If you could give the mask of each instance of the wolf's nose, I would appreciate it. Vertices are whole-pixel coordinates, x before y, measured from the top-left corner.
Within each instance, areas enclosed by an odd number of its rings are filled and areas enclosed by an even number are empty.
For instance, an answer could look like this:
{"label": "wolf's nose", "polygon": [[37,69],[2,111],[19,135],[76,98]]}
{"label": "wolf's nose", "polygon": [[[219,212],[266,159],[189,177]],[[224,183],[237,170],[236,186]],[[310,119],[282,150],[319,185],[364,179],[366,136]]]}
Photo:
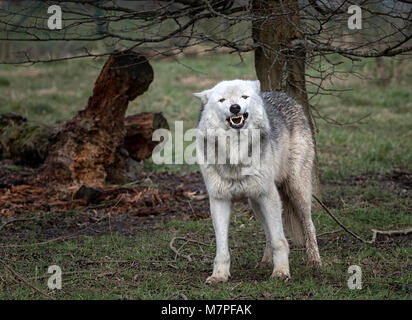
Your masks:
{"label": "wolf's nose", "polygon": [[231,113],[232,112],[234,114],[238,114],[241,109],[241,108],[238,104],[235,104],[231,105],[229,109]]}

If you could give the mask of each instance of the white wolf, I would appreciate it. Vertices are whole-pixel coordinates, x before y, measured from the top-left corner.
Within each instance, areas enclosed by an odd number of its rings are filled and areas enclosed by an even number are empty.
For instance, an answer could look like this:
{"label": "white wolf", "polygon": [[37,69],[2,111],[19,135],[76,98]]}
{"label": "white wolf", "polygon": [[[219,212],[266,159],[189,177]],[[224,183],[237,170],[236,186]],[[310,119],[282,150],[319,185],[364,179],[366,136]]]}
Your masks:
{"label": "white wolf", "polygon": [[[230,275],[230,259],[228,241],[228,233],[232,200],[247,197],[250,205],[257,218],[262,222],[266,237],[266,246],[262,260],[258,265],[273,265],[272,276],[289,278],[290,274],[288,261],[289,247],[284,234],[282,220],[285,225],[285,230],[295,243],[301,244],[306,243],[308,264],[317,267],[321,265],[314,226],[311,217],[311,206],[312,188],[311,177],[314,155],[314,147],[309,123],[301,107],[293,98],[282,92],[261,92],[259,81],[234,80],[220,82],[211,89],[193,94],[202,100],[202,108],[198,125],[197,152],[200,167],[210,199],[210,207],[216,238],[216,254],[212,275],[205,281],[210,284],[227,281]],[[207,153],[211,151],[224,154],[226,159],[236,153],[242,158],[236,164],[203,161],[207,158]],[[259,145],[258,162],[252,165],[242,162],[252,146]],[[246,152],[239,147],[242,143],[235,146],[229,143],[221,136],[243,140],[248,147]],[[248,135],[251,130],[260,132],[258,136]],[[205,148],[207,142],[213,146],[212,150]],[[241,173],[246,166],[249,170],[247,174]]]}

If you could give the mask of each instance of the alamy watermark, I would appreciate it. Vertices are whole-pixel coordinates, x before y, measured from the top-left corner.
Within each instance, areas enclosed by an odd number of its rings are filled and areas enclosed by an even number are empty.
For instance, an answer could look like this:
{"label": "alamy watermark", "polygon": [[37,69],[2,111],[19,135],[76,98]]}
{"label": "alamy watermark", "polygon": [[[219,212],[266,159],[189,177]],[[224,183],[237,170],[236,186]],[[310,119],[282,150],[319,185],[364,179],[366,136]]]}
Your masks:
{"label": "alamy watermark", "polygon": [[362,289],[362,271],[359,265],[352,265],[348,268],[348,272],[350,275],[347,282],[348,288],[352,290],[357,289],[359,290]]}
{"label": "alamy watermark", "polygon": [[63,24],[62,17],[62,10],[60,6],[58,5],[52,5],[48,7],[47,13],[52,15],[48,18],[47,25],[50,30],[58,30],[62,29]]}
{"label": "alamy watermark", "polygon": [[361,8],[357,5],[352,5],[348,7],[348,13],[351,14],[353,14],[349,17],[348,22],[348,27],[350,30],[361,29],[362,29],[362,12]]}
{"label": "alamy watermark", "polygon": [[204,165],[215,164],[219,165],[223,164],[238,165],[242,166],[242,174],[249,175],[249,169],[259,167],[260,163],[261,145],[260,146],[261,131],[257,129],[226,130],[221,128],[217,129],[208,129],[204,131],[194,128],[189,129],[184,132],[183,127],[183,121],[175,121],[174,138],[171,131],[166,129],[158,129],[153,132],[152,140],[160,142],[153,150],[152,159],[155,164],[197,164]]}
{"label": "alamy watermark", "polygon": [[62,289],[62,271],[60,267],[56,265],[51,265],[53,266],[49,266],[48,271],[49,274],[53,274],[48,278],[47,286],[48,284],[48,288],[52,290],[57,289],[59,290]]}

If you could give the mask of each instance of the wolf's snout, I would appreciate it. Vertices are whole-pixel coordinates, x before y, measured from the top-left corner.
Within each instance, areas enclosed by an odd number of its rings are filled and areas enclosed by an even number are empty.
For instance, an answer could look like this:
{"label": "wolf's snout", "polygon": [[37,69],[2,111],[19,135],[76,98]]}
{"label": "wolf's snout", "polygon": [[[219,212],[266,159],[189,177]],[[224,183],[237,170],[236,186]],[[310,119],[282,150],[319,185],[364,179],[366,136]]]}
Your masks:
{"label": "wolf's snout", "polygon": [[240,114],[241,108],[238,104],[233,104],[229,107],[230,113],[234,114],[226,119],[228,127],[232,127],[232,128],[237,129],[244,128],[242,127],[246,124],[246,120],[248,117],[248,113],[246,112],[242,114]]}
{"label": "wolf's snout", "polygon": [[238,114],[240,112],[241,108],[238,104],[235,104],[231,105],[229,109],[231,113],[232,112],[234,114]]}

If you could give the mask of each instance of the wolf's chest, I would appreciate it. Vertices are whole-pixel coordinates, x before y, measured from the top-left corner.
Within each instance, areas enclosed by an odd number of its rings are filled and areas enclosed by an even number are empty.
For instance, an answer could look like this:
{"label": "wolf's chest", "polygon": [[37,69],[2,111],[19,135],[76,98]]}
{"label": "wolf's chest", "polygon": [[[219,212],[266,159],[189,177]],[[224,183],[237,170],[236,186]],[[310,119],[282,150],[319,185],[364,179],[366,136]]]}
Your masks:
{"label": "wolf's chest", "polygon": [[203,176],[204,176],[208,191],[211,196],[218,198],[229,198],[234,199],[246,197],[258,197],[268,191],[273,185],[273,181],[268,174],[258,169],[249,168],[250,171],[244,171],[240,166],[222,165],[214,165],[212,166],[208,166],[202,170]]}

